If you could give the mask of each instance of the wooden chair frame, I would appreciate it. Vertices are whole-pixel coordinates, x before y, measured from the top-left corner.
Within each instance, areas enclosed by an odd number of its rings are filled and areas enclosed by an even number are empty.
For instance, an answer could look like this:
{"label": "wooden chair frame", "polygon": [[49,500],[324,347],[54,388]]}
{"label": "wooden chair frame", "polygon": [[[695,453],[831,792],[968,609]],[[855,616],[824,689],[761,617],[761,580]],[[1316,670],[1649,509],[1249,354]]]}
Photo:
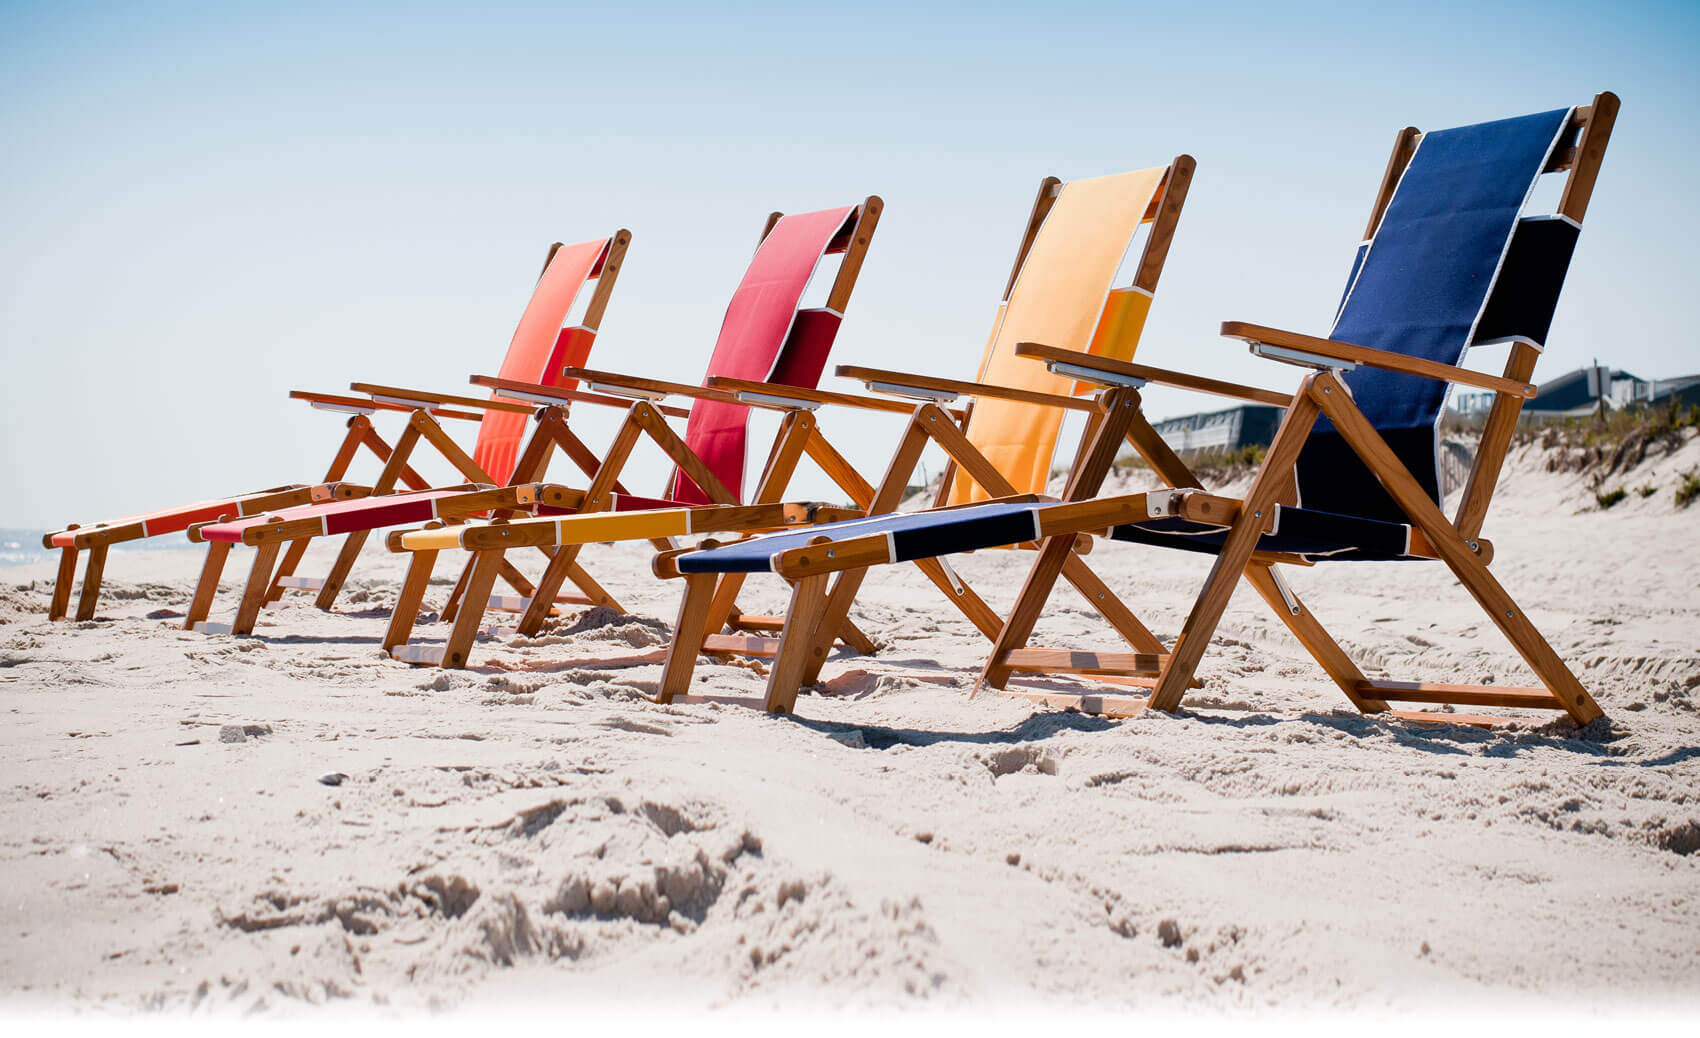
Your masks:
{"label": "wooden chair frame", "polygon": [[[496,490],[498,484],[452,437],[439,420],[482,421],[485,412],[498,411],[531,415],[535,407],[510,400],[485,399],[356,381],[350,387],[359,397],[299,391],[289,394],[321,408],[362,412],[381,409],[409,411],[409,419],[393,445],[377,441],[372,450],[385,462],[377,478],[364,492],[375,495],[434,489],[409,465],[417,449],[429,445],[469,482],[457,488],[470,492]],[[316,607],[330,610],[371,531],[359,530],[347,534],[335,562],[323,580],[292,576],[311,542],[324,534],[317,519],[269,524],[244,532],[244,543],[257,549],[235,621],[228,626],[206,622],[232,544],[211,541],[182,629],[251,635],[261,607],[279,600],[287,589],[317,590]],[[536,409],[533,430],[513,469],[506,496],[493,506],[498,517],[536,506],[521,489],[542,479],[555,448],[579,463],[594,465],[594,453],[570,430],[567,402],[622,403],[575,390],[561,390],[562,398],[550,407]],[[630,231],[620,230],[611,238],[580,326],[597,333],[632,237]],[[586,573],[576,568],[571,575],[590,604],[612,604],[612,597]],[[518,570],[509,566],[504,575],[520,594],[529,594],[530,584]],[[546,271],[561,243],[551,245],[542,268]],[[202,542],[199,523],[187,531],[191,541]],[[442,502],[449,515],[460,514],[455,503]],[[357,412],[350,426],[369,419]]]}
{"label": "wooden chair frame", "polygon": [[[995,498],[1016,494],[1015,488],[965,436],[975,398],[996,398],[1087,414],[1087,428],[1070,477],[1071,492],[1091,495],[1104,478],[1086,479],[1080,469],[1087,459],[1085,446],[1107,409],[1122,406],[1114,393],[1083,398],[843,364],[835,373],[861,381],[872,391],[918,402],[895,405],[911,419],[877,488],[853,472],[838,481],[869,516],[897,511],[928,443],[937,444],[949,458],[934,505],[944,504],[959,468]],[[701,639],[700,652],[719,656],[743,643],[760,656],[780,653],[780,639],[739,639],[713,634],[725,625],[735,631],[752,621],[738,614],[732,602],[747,575],[726,573],[714,581],[689,581],[680,624],[690,617],[691,640]],[[1157,287],[1195,170],[1196,161],[1185,154],[1175,157],[1141,221],[1151,225],[1130,288],[1150,295]],[[1136,652],[1163,652],[1162,644],[1081,558],[1089,542],[1065,560],[1062,573]],[[846,622],[868,568],[840,569],[818,610],[809,614],[822,634],[801,664],[800,682],[814,684],[832,648],[828,635]],[[920,559],[914,564],[989,641],[996,638],[1003,622],[994,609],[940,559]],[[1006,304],[1041,228],[1065,184],[1060,178],[1042,178],[1002,298]],[[816,395],[811,402],[870,407],[880,398]],[[690,667],[675,671],[672,686],[662,688],[663,698],[682,693],[690,679]],[[711,385],[742,394],[753,388],[736,380],[712,379]],[[788,630],[785,618],[752,618],[766,630]],[[965,408],[949,411],[944,405],[964,395],[971,399]],[[893,401],[878,401],[879,410],[893,410]],[[1106,474],[1114,454],[1103,465]]]}
{"label": "wooden chair frame", "polygon": [[[1524,400],[1535,394],[1529,379],[1539,350],[1521,341],[1513,345],[1503,375],[1498,377],[1348,344],[1227,321],[1222,334],[1310,354],[1313,369],[1292,396],[1034,344],[1019,344],[1016,352],[1113,386],[1103,419],[1090,429],[1064,504],[1043,511],[1041,548],[976,684],[1050,705],[1113,715],[1178,709],[1238,581],[1245,578],[1358,710],[1421,722],[1492,725],[1514,718],[1392,709],[1390,702],[1561,710],[1580,726],[1601,717],[1602,710],[1488,569],[1494,549],[1479,533]],[[1411,555],[1442,560],[1540,679],[1541,688],[1369,680],[1282,578],[1277,563],[1312,564],[1302,557],[1257,550],[1277,504],[1292,498],[1292,467],[1320,415],[1326,415],[1412,523]],[[1032,630],[1078,540],[1119,524],[1173,515],[1228,528],[1228,535],[1171,651],[1155,653],[1106,653],[1026,648]],[[1496,395],[1457,515],[1449,520],[1356,406],[1329,361],[1358,363],[1492,390]],[[1146,381],[1286,407],[1286,415],[1244,500],[1205,494],[1191,470],[1158,439],[1138,407],[1137,387]],[[788,713],[820,657],[809,623],[823,612],[831,575],[889,561],[883,537],[865,537],[794,549],[775,560],[774,570],[794,584],[788,623],[768,684],[766,707]],[[1574,143],[1558,148],[1544,172],[1568,172],[1557,212],[1582,223],[1620,102],[1604,91],[1571,115]],[[1142,679],[1152,684],[1150,697],[1008,691],[1007,684],[1018,673],[1065,673]],[[689,688],[691,604],[715,578],[679,572],[675,556],[656,560],[657,573],[686,579],[689,586],[658,698],[669,700]],[[1122,439],[1127,438],[1169,486],[1140,494],[1089,500]],[[1420,131],[1408,127],[1399,133],[1364,237],[1372,236],[1415,149]]]}
{"label": "wooden chair frame", "polygon": [[[398,485],[413,490],[429,489],[429,482],[407,464],[418,439],[451,442],[438,423],[442,419],[481,421],[485,410],[504,410],[530,413],[532,408],[501,402],[422,393],[388,387],[367,387],[388,390],[363,396],[294,390],[288,395],[317,409],[351,414],[344,437],[320,483],[278,487],[233,499],[231,519],[331,500],[344,500],[372,493],[388,493]],[[55,620],[66,618],[80,551],[90,552],[75,617],[80,621],[94,618],[110,546],[150,536],[142,520],[80,526],[75,524],[43,536],[44,547],[55,551],[54,537],[77,530],[73,545],[62,549],[48,618]],[[356,543],[351,537],[326,580],[301,580],[292,576],[307,546],[306,540],[291,546],[264,601],[276,601],[287,588],[318,589],[320,608],[330,609],[365,538]],[[631,234],[623,230],[616,233],[586,312],[584,325],[595,330],[608,303]],[[383,467],[377,483],[370,487],[344,482],[348,471],[361,449],[369,451]],[[411,422],[395,445],[385,440],[369,417],[377,412],[409,412]],[[473,465],[472,471],[450,458],[467,478],[487,483],[494,482]],[[555,241],[547,250],[544,271],[563,244]]]}
{"label": "wooden chair frame", "polygon": [[[638,442],[646,439],[658,446],[710,499],[709,509],[741,508],[738,494],[723,483],[667,423],[666,416],[686,416],[690,412],[661,406],[660,401],[671,397],[741,404],[786,412],[746,512],[718,511],[724,529],[743,532],[772,529],[786,489],[803,455],[814,459],[826,475],[854,498],[868,488],[821,432],[812,413],[781,403],[809,393],[792,387],[766,383],[745,383],[750,389],[743,393],[569,366],[564,373],[610,397],[628,396],[627,414],[604,456],[597,463],[576,514],[586,515],[614,508],[616,494],[625,493],[618,480]],[[508,572],[505,545],[475,551],[442,616],[454,623],[443,649],[408,646],[416,611],[438,552],[415,552],[403,597],[393,614],[384,645],[396,659],[415,664],[465,667],[487,608],[502,606],[488,598],[496,574]],[[849,230],[828,246],[828,253],[843,253],[826,306],[841,316],[847,307],[884,205],[879,196],[869,196],[859,207]],[[583,543],[548,543],[552,557],[532,590],[522,593],[524,607],[516,630],[531,637],[541,632],[564,581],[573,575]],[[546,400],[559,393],[552,388],[477,375],[471,382],[511,395]],[[874,652],[874,642],[846,619],[834,628],[835,634],[861,653]],[[735,639],[738,652],[760,652],[762,639]],[[771,213],[759,239],[764,241],[783,214]],[[660,551],[674,550],[671,540],[653,537],[650,542]],[[883,409],[907,413],[907,407],[882,401]],[[399,535],[391,537],[392,550],[403,550]]]}

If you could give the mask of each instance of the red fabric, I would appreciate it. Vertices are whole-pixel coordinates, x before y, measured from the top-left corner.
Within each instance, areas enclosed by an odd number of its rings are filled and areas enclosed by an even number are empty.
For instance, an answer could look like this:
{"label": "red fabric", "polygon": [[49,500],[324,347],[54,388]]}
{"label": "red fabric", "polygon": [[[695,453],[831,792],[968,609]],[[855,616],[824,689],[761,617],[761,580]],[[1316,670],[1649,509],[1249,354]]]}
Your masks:
{"label": "red fabric", "polygon": [[[579,291],[599,263],[608,246],[608,239],[600,239],[559,248],[542,274],[510,344],[498,377],[512,380],[551,384],[551,374],[558,377],[562,365],[553,363],[556,353],[580,342],[582,337],[568,334],[577,331],[593,336],[587,329],[562,329]],[[473,458],[494,482],[505,484],[510,480],[529,418],[526,414],[490,411],[482,419]],[[582,352],[588,354],[589,342],[582,344]]]}
{"label": "red fabric", "polygon": [[222,516],[239,514],[244,500],[253,494],[236,497],[200,502],[171,509],[133,515],[103,522],[99,526],[59,532],[52,537],[54,547],[73,547],[76,535],[104,527],[111,528],[139,523],[144,524],[144,536],[150,537],[182,531],[195,524],[215,520]]}
{"label": "red fabric", "polygon": [[266,524],[273,517],[288,520],[322,517],[325,521],[325,534],[339,534],[362,530],[374,530],[389,526],[431,521],[435,516],[434,501],[468,492],[463,490],[432,490],[320,503],[279,510],[248,518],[201,527],[204,540],[241,543],[244,531]]}
{"label": "red fabric", "polygon": [[771,382],[806,389],[816,389],[822,376],[842,320],[841,316],[825,308],[799,310],[785,348],[769,377]]}
{"label": "red fabric", "polygon": [[[854,206],[782,217],[760,246],[730,303],[708,370],[708,375],[761,381],[769,378],[788,348],[799,301],[828,245],[844,226]],[[740,501],[746,450],[748,408],[737,404],[696,401],[687,423],[685,442]],[[710,499],[681,472],[676,474],[670,496],[689,504],[710,504]]]}

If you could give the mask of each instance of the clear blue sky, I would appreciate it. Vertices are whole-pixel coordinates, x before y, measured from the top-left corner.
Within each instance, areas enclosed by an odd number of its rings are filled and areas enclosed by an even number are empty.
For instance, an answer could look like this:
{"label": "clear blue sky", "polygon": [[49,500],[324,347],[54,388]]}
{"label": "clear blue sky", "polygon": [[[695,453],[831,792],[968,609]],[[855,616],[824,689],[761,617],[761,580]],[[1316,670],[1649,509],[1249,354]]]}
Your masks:
{"label": "clear blue sky", "polygon": [[[338,418],[285,400],[289,388],[339,389],[360,378],[453,390],[497,366],[547,243],[633,229],[634,245],[595,357],[597,365],[695,381],[765,212],[839,205],[878,192],[888,205],[834,359],[965,377],[974,370],[1037,178],[1088,176],[1159,164],[1185,150],[1199,171],[1140,354],[1148,362],[1282,387],[1294,376],[1214,334],[1224,318],[1324,332],[1396,128],[1439,127],[1573,104],[1611,88],[1624,106],[1539,378],[1599,359],[1650,377],[1700,370],[1689,304],[1696,283],[1700,6],[1672,3],[1318,4],[1289,12],[1264,3],[1157,5],[1052,3],[1002,11],[922,3],[861,3],[818,12],[658,2],[599,10],[412,4],[0,4],[0,474],[0,526],[49,526],[318,475],[341,431]],[[877,471],[897,433],[896,423],[823,412],[856,461]],[[1151,393],[1155,415],[1212,407],[1211,399]],[[658,490],[664,466],[647,461],[633,489]],[[593,444],[606,441],[612,420],[583,418]]]}

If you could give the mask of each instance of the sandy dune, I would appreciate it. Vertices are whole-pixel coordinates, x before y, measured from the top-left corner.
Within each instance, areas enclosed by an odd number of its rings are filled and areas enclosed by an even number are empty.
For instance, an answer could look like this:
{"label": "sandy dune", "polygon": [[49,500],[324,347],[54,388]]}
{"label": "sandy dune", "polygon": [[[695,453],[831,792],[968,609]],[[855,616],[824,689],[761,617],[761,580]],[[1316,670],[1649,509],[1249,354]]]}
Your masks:
{"label": "sandy dune", "polygon": [[[418,1007],[572,1003],[671,1005],[1154,1003],[1432,1008],[1438,1005],[1694,1005],[1700,975],[1700,509],[1675,510],[1671,485],[1700,455],[1696,441],[1624,477],[1658,490],[1600,513],[1579,478],[1545,473],[1538,450],[1518,454],[1486,533],[1499,547],[1494,569],[1598,696],[1611,721],[1582,737],[1562,723],[1494,732],[1390,723],[1356,715],[1249,590],[1236,596],[1186,712],[1114,722],[966,692],[984,646],[916,571],[889,567],[870,580],[857,616],[887,646],[877,658],[837,660],[791,720],[724,705],[657,707],[639,697],[659,667],[604,664],[664,646],[678,590],[647,578],[646,550],[597,547],[585,557],[633,613],[567,616],[543,639],[481,642],[473,670],[445,674],[392,664],[376,648],[400,566],[380,552],[368,556],[339,615],[318,614],[304,595],[267,614],[253,640],[176,632],[198,555],[180,550],[116,554],[100,620],[51,626],[42,618],[51,561],[0,572],[0,703],[3,707],[0,980],[11,1007],[196,1008],[217,1013],[329,1003]],[[1375,564],[1292,571],[1289,578],[1367,668],[1402,678],[1522,683],[1521,665],[1438,564]],[[1206,566],[1204,558],[1102,544],[1090,560],[1164,638],[1172,637]],[[1063,591],[1041,625],[1038,643],[1109,646],[1082,601]],[[1025,569],[1022,555],[983,552],[958,567],[1001,606]],[[754,695],[762,677],[747,666],[703,665],[699,690]],[[778,588],[762,586],[750,601],[777,607]]]}

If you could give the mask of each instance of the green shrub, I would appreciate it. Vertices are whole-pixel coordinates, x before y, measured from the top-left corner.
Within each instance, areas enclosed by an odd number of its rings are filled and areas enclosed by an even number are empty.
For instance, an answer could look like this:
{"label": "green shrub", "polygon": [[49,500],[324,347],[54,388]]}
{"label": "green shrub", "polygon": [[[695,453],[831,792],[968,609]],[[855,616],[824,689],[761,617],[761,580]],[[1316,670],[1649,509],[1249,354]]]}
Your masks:
{"label": "green shrub", "polygon": [[1640,497],[1644,499],[1653,496],[1657,491],[1657,487],[1650,483],[1639,487],[1637,491]]}
{"label": "green shrub", "polygon": [[1627,490],[1621,486],[1610,491],[1603,492],[1595,491],[1596,502],[1602,510],[1609,509],[1624,499],[1627,495]]}
{"label": "green shrub", "polygon": [[1675,501],[1678,507],[1685,508],[1700,495],[1700,468],[1691,469],[1682,475],[1682,481],[1675,490]]}

